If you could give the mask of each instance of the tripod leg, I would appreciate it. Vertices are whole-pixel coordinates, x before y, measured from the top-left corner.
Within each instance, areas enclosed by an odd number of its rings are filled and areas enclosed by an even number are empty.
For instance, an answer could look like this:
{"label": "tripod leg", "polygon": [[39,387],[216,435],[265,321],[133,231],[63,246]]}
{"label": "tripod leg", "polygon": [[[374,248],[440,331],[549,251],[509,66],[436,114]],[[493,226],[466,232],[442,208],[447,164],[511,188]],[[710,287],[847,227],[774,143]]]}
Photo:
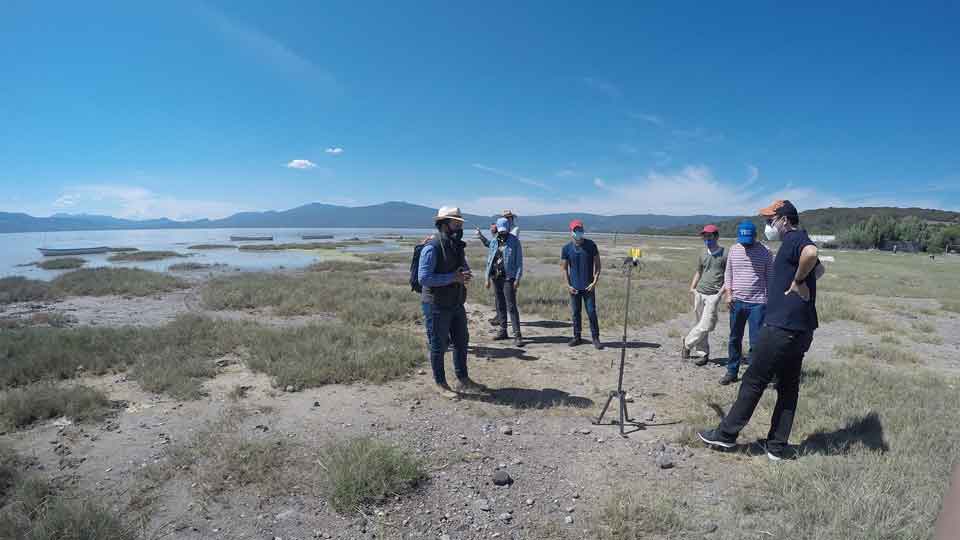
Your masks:
{"label": "tripod leg", "polygon": [[605,414],[609,407],[614,395],[615,394],[611,393],[602,410],[594,423],[596,424],[600,424]]}
{"label": "tripod leg", "polygon": [[626,406],[623,393],[619,391],[618,395],[619,399],[619,411],[620,421],[619,430],[622,437],[626,436],[624,429],[625,424],[627,420]]}

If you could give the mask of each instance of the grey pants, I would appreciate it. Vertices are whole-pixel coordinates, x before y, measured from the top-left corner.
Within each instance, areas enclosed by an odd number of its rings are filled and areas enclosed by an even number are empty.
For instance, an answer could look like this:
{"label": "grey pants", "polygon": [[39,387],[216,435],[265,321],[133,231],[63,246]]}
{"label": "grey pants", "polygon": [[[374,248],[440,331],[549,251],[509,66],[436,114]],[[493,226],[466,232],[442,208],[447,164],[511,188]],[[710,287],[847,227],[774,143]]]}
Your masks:
{"label": "grey pants", "polygon": [[514,286],[514,280],[499,278],[493,280],[496,307],[500,324],[502,330],[506,331],[508,319],[508,312],[512,324],[514,337],[521,336],[519,313],[516,300],[516,290]]}

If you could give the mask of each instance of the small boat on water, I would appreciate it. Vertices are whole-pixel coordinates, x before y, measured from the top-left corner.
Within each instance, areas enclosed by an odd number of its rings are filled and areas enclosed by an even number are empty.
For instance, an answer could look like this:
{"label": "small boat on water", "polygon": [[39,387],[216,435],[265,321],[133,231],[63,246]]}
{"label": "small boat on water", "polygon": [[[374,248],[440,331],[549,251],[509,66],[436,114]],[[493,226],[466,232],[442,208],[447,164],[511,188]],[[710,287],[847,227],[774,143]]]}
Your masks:
{"label": "small boat on water", "polygon": [[317,234],[315,235],[307,234],[302,236],[302,240],[318,240],[333,239],[334,237],[333,235],[325,234]]}
{"label": "small boat on water", "polygon": [[273,236],[230,236],[230,241],[273,241]]}

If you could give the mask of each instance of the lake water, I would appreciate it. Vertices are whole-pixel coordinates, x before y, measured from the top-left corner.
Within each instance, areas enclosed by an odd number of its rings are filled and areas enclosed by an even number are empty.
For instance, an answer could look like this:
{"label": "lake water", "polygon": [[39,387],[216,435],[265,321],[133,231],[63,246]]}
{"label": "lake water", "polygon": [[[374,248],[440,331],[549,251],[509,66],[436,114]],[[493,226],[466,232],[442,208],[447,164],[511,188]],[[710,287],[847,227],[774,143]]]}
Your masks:
{"label": "lake water", "polygon": [[[137,248],[142,251],[153,250],[175,251],[189,257],[145,262],[111,262],[107,260],[110,254],[83,255],[87,268],[105,266],[132,267],[165,272],[171,265],[184,262],[195,262],[205,264],[224,264],[243,270],[268,270],[280,268],[300,268],[326,258],[336,257],[338,253],[377,252],[410,249],[390,239],[383,239],[383,244],[347,247],[334,251],[317,250],[313,251],[290,250],[263,252],[232,249],[202,250],[188,250],[188,246],[199,244],[230,244],[235,245],[276,243],[314,242],[318,240],[301,240],[304,234],[325,234],[335,236],[330,240],[319,240],[333,242],[356,238],[368,240],[399,236],[420,239],[436,231],[428,229],[344,228],[260,229],[173,229],[151,230],[77,231],[0,234],[0,277],[20,275],[34,279],[50,279],[64,272],[44,270],[34,266],[21,266],[44,259],[37,248],[76,248],[101,246]],[[230,236],[273,236],[273,242],[230,242]],[[521,237],[534,240],[550,233],[523,232]],[[472,240],[472,231],[466,230],[466,236]]]}
{"label": "lake water", "polygon": [[[44,259],[37,248],[70,248],[103,246],[118,247],[132,247],[142,250],[165,250],[178,252],[189,257],[146,262],[109,262],[107,254],[80,256],[87,261],[86,267],[114,266],[140,268],[157,271],[166,271],[170,265],[189,261],[205,264],[224,264],[244,270],[263,270],[304,267],[316,261],[335,256],[340,252],[392,251],[406,248],[391,239],[383,240],[383,244],[342,248],[337,252],[288,250],[271,252],[244,251],[235,249],[189,250],[188,246],[198,244],[230,244],[234,245],[299,242],[315,242],[301,239],[303,234],[327,234],[335,236],[332,240],[317,240],[334,242],[355,238],[370,240],[385,236],[397,236],[422,238],[433,231],[426,229],[319,229],[184,229],[97,231],[76,231],[0,234],[0,277],[18,275],[36,279],[50,279],[63,271],[48,271],[32,266],[19,266]],[[230,242],[232,236],[273,236],[273,242]]]}

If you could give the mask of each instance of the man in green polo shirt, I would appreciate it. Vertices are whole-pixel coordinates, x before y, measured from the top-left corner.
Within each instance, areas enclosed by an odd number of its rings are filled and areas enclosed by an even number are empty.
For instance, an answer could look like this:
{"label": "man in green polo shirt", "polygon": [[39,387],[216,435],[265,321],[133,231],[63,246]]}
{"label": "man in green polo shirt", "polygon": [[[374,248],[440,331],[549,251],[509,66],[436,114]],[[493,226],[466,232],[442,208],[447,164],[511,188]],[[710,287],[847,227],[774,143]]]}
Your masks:
{"label": "man in green polo shirt", "polygon": [[705,250],[698,259],[698,266],[690,287],[694,300],[694,307],[696,324],[682,340],[681,347],[681,355],[683,359],[694,358],[697,366],[704,366],[709,360],[709,348],[708,335],[715,329],[718,318],[718,311],[721,300],[727,256],[726,250],[718,244],[719,230],[715,225],[705,225],[701,233],[705,246]]}

